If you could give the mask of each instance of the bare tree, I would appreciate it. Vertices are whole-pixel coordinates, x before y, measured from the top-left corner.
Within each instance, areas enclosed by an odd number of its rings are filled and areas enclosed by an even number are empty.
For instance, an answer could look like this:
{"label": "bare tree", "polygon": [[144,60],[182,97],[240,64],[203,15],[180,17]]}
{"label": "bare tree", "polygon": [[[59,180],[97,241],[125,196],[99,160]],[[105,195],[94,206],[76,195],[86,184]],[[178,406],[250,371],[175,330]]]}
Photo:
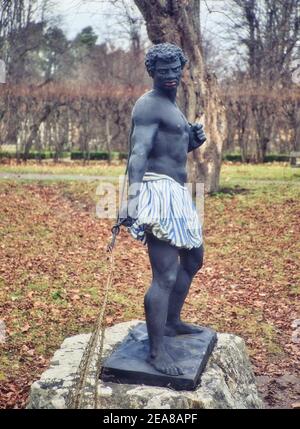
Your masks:
{"label": "bare tree", "polygon": [[[291,85],[291,65],[297,51],[297,46],[300,36],[300,0],[231,0],[233,25],[231,20],[226,26],[231,28],[231,34],[235,34],[236,48],[244,46],[246,54],[246,72],[240,73],[239,82],[243,82],[243,87],[255,94],[264,93],[266,89],[273,92],[278,87],[278,93]],[[274,99],[254,96],[247,99],[250,104],[248,111],[249,128],[254,139],[256,147],[256,161],[263,161],[272,137],[278,132],[277,121],[278,110]],[[248,139],[248,134],[244,134],[244,138]],[[244,141],[241,146],[247,146]]]}
{"label": "bare tree", "polygon": [[30,61],[30,53],[37,50],[43,44],[43,30],[46,23],[44,20],[46,15],[45,13],[49,0],[3,0],[0,4],[0,55],[7,65],[7,75],[9,81],[20,82],[26,77],[27,66]]}
{"label": "bare tree", "polygon": [[193,152],[189,158],[190,166],[190,180],[203,182],[207,192],[213,192],[218,189],[223,141],[225,137],[226,120],[225,113],[218,94],[218,88],[215,76],[208,73],[204,64],[200,26],[200,5],[199,0],[187,1],[167,0],[156,1],[134,0],[140,10],[146,22],[148,36],[153,43],[170,42],[181,46],[189,59],[189,63],[184,72],[181,99],[181,104],[189,121],[200,121],[204,123],[208,138],[203,148]]}

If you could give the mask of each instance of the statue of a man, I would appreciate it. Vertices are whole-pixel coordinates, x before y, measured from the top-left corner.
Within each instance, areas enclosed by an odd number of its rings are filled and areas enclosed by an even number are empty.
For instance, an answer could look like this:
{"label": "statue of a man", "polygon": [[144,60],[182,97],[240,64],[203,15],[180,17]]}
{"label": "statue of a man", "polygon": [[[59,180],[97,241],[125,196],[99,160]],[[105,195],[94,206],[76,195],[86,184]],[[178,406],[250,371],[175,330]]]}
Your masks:
{"label": "statue of a man", "polygon": [[190,125],[176,103],[176,96],[183,69],[187,61],[181,49],[174,44],[164,43],[151,47],[147,53],[145,63],[148,73],[153,79],[153,89],[139,98],[134,107],[132,115],[133,126],[131,136],[132,151],[128,168],[129,181],[128,212],[124,222],[133,237],[147,244],[153,277],[151,285],[145,296],[144,304],[150,347],[148,362],[160,372],[176,376],[184,373],[168,353],[162,337],[201,332],[201,328],[181,321],[180,314],[194,276],[203,264],[203,245],[201,228],[194,204],[186,186],[187,174],[186,169],[187,153],[203,144],[206,138],[201,124]]}

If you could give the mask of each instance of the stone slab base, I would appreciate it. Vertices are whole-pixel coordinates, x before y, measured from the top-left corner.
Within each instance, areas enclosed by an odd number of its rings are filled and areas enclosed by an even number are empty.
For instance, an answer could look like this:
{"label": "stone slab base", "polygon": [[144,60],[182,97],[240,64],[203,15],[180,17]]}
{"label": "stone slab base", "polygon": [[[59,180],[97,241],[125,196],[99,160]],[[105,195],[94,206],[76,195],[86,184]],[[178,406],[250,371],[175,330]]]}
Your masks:
{"label": "stone slab base", "polygon": [[108,359],[104,362],[101,377],[104,382],[116,382],[124,384],[143,384],[153,386],[167,387],[177,390],[194,390],[199,383],[201,375],[216,342],[217,336],[213,330],[203,327],[203,332],[190,335],[182,335],[174,337],[164,337],[164,341],[168,351],[177,365],[181,367],[183,371],[183,375],[174,376],[161,373],[147,362],[147,358],[149,354],[149,340],[146,325],[146,323],[142,323],[133,328],[129,334]]}
{"label": "stone slab base", "polygon": [[[121,384],[99,381],[98,385],[99,409],[224,409],[222,408],[233,409],[263,408],[263,403],[258,394],[251,366],[244,342],[240,337],[229,334],[218,334],[218,341],[209,359],[201,378],[201,383],[195,391],[175,391],[166,387],[153,387],[145,385]],[[66,339],[51,360],[49,369],[42,374],[40,379],[32,384],[29,401],[27,408],[36,409],[61,409],[66,408],[65,400],[74,380],[75,373],[90,335],[86,334],[81,334]],[[104,357],[107,358],[111,353],[124,339],[128,334],[130,329],[142,321],[135,321],[123,323],[107,328],[105,335],[104,350]]]}

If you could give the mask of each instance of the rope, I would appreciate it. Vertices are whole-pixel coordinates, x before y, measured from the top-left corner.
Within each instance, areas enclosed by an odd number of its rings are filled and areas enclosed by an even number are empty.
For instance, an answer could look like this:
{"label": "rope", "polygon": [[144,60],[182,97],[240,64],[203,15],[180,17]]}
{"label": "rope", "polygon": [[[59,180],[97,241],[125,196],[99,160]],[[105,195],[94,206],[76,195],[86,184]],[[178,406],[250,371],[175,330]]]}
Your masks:
{"label": "rope", "polygon": [[[76,409],[80,409],[85,408],[85,404],[89,405],[88,401],[85,400],[85,395],[89,380],[94,379],[93,392],[93,408],[97,408],[98,400],[98,381],[100,376],[103,360],[103,352],[105,329],[105,313],[108,301],[109,292],[112,284],[114,269],[114,262],[113,251],[115,244],[117,235],[119,234],[122,223],[119,210],[118,211],[117,217],[115,225],[111,228],[112,236],[111,240],[107,247],[107,251],[109,254],[109,272],[106,284],[103,303],[93,331],[85,349],[78,368],[76,372],[74,385],[67,396],[66,403],[67,408]],[[133,130],[133,124],[132,122],[129,138],[129,151],[125,173],[121,194],[121,204],[123,201],[126,179],[128,171],[129,161],[132,149],[131,144],[131,138]],[[94,360],[94,372],[92,368],[93,358]]]}
{"label": "rope", "polygon": [[[114,269],[114,262],[113,251],[109,251],[110,253],[109,259],[110,259],[109,273],[106,284],[104,298],[100,313],[97,319],[94,330],[89,340],[82,357],[77,373],[77,378],[75,383],[75,387],[70,393],[67,403],[67,407],[78,409],[85,408],[85,391],[90,370],[92,372],[91,367],[93,358],[97,355],[96,361],[94,362],[95,370],[91,377],[95,378],[94,391],[94,408],[97,408],[98,396],[98,391],[97,387],[102,365],[103,351],[105,328],[105,312],[110,288],[112,283]],[[97,352],[97,346],[99,349]]]}

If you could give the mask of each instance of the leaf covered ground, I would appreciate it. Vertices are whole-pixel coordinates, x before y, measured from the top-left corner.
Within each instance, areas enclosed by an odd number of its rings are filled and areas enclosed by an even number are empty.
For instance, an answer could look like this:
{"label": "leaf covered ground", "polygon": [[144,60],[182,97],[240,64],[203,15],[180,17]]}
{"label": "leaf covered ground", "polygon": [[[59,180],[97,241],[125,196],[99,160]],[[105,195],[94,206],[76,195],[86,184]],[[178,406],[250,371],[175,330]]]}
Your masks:
{"label": "leaf covered ground", "polygon": [[[211,326],[219,331],[238,334],[245,339],[256,376],[264,399],[269,407],[291,407],[297,400],[299,393],[299,335],[296,326],[300,318],[299,309],[300,187],[298,170],[283,166],[256,166],[256,176],[252,166],[237,166],[225,164],[222,171],[222,191],[205,199],[204,233],[205,241],[205,259],[203,269],[196,275],[184,309],[184,318],[190,322]],[[108,242],[113,221],[95,217],[95,208],[97,183],[61,182],[25,182],[2,180],[0,184],[1,207],[0,220],[0,331],[0,408],[24,408],[31,384],[46,369],[50,358],[65,337],[81,332],[89,332],[100,309],[109,266],[105,249]],[[115,251],[114,281],[107,313],[107,325],[143,317],[143,296],[150,283],[151,274],[146,247],[129,237],[126,231],[122,230]],[[86,174],[91,174],[86,166]],[[256,177],[263,182],[255,182]]]}

